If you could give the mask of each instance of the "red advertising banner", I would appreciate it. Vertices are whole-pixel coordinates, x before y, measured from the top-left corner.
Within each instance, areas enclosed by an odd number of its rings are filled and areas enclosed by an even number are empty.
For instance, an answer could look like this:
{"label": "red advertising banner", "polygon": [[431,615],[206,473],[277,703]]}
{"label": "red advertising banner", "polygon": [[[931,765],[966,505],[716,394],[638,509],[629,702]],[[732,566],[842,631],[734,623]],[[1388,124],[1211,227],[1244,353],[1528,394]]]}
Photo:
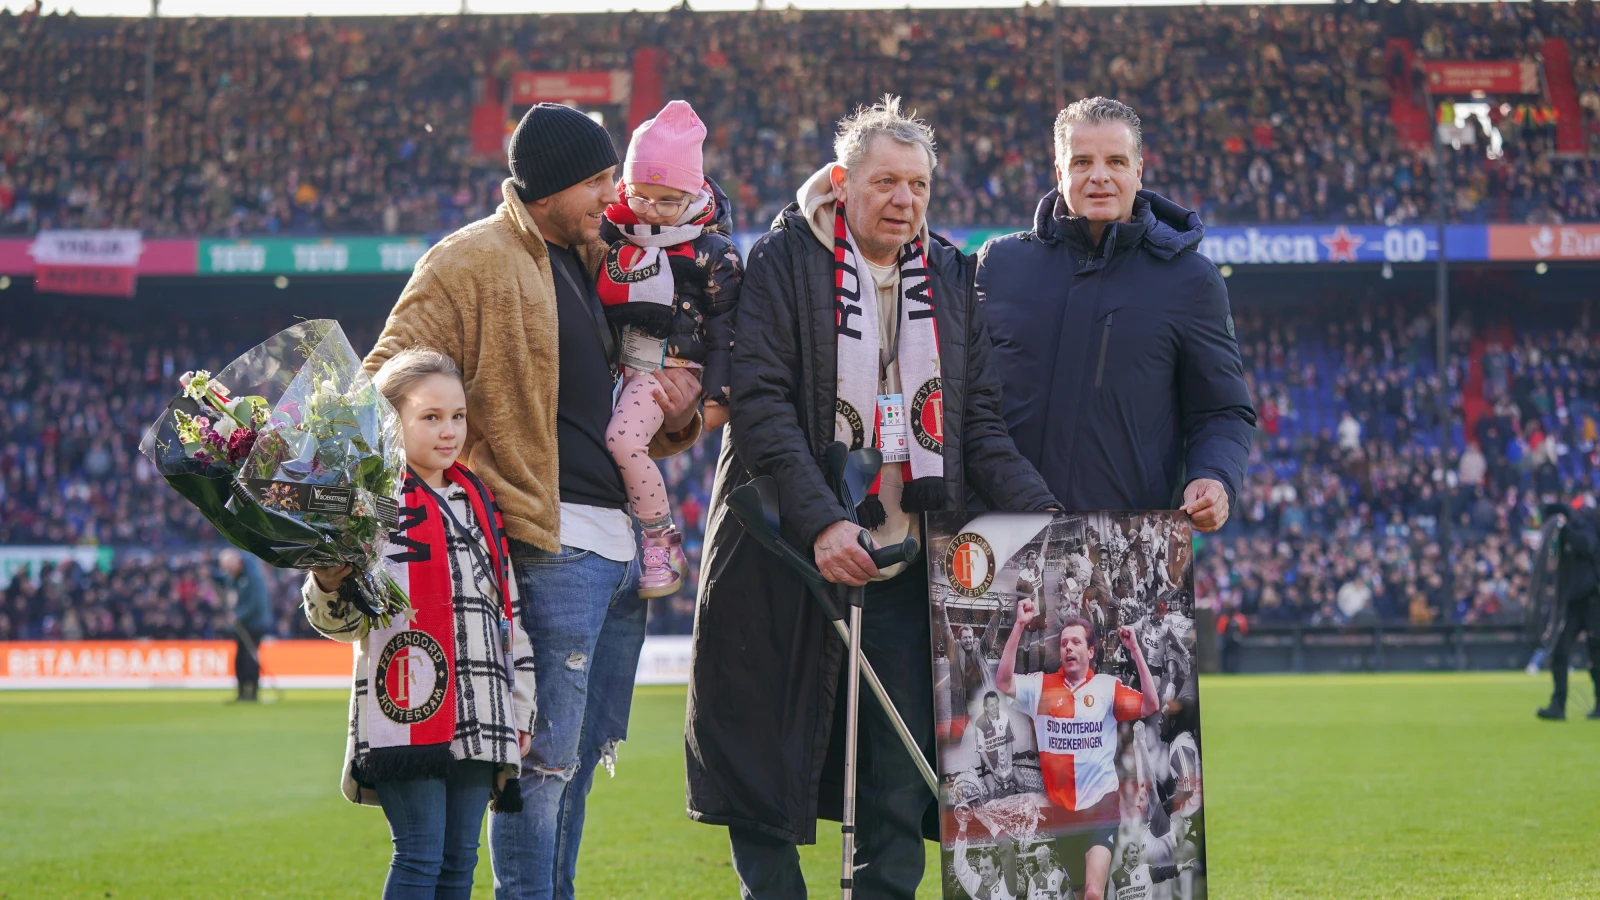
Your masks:
{"label": "red advertising banner", "polygon": [[[198,267],[198,242],[194,239],[155,239],[142,241],[142,248],[135,270],[137,275],[149,276],[164,275],[195,275]],[[0,239],[0,275],[30,276],[35,274],[37,263],[31,252],[35,242],[28,238]]]}
{"label": "red advertising banner", "polygon": [[47,293],[118,297],[133,297],[136,281],[136,269],[130,266],[39,265],[36,270],[34,287],[38,293]]}
{"label": "red advertising banner", "polygon": [[512,102],[516,105],[530,105],[542,102],[586,104],[620,104],[625,102],[631,90],[631,75],[625,70],[591,71],[518,72],[512,78]]}
{"label": "red advertising banner", "polygon": [[29,251],[35,262],[35,291],[50,293],[129,297],[133,295],[136,277],[136,268],[142,252],[141,234],[136,230],[45,230],[37,234]]}
{"label": "red advertising banner", "polygon": [[1489,225],[1488,258],[1493,260],[1600,260],[1600,225]]}
{"label": "red advertising banner", "polygon": [[1432,61],[1423,63],[1429,89],[1434,94],[1470,94],[1476,91],[1492,94],[1539,94],[1541,90],[1537,64],[1530,61],[1502,60],[1496,61],[1452,62]]}

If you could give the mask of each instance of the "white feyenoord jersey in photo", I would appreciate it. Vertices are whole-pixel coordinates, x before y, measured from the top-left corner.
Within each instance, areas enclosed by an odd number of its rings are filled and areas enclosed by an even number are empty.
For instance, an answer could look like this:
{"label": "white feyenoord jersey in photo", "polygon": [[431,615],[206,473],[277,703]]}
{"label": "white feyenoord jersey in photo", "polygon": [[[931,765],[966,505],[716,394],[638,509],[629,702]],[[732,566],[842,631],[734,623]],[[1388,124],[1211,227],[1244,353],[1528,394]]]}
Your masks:
{"label": "white feyenoord jersey in photo", "polygon": [[1115,871],[1112,879],[1115,890],[1114,900],[1149,900],[1153,895],[1153,882],[1148,864],[1141,864],[1130,871],[1125,868]]}
{"label": "white feyenoord jersey in photo", "polygon": [[964,838],[958,837],[953,846],[954,866],[954,873],[959,884],[972,900],[1016,900],[1013,894],[1008,890],[1004,879],[1000,878],[990,885],[984,886],[981,874],[973,869],[967,859],[967,843]]}
{"label": "white feyenoord jersey in photo", "polygon": [[1046,873],[1039,873],[1033,876],[1030,882],[1027,900],[1072,900],[1073,894],[1069,885],[1065,883],[1066,873],[1059,868]]}
{"label": "white feyenoord jersey in photo", "polygon": [[1014,675],[1014,703],[1032,717],[1046,793],[1055,804],[1071,811],[1088,809],[1118,787],[1114,759],[1118,744],[1116,722],[1138,719],[1144,697],[1108,674],[1091,675],[1076,686],[1067,685],[1062,672]]}
{"label": "white feyenoord jersey in photo", "polygon": [[996,777],[1006,781],[1012,777],[1014,745],[1015,740],[1008,714],[1002,710],[1000,723],[993,722],[986,716],[979,718],[975,724],[975,739],[977,748],[984,758],[985,763]]}

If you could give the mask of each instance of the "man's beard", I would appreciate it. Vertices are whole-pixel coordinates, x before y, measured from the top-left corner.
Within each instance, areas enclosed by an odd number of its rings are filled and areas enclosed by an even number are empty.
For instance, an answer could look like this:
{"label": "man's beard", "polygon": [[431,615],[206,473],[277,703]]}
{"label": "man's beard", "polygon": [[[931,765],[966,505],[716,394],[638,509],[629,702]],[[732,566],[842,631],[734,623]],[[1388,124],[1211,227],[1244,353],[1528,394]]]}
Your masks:
{"label": "man's beard", "polygon": [[548,218],[553,230],[560,233],[546,236],[551,239],[569,246],[574,246],[585,242],[584,225],[587,209],[578,209],[575,204],[571,206],[552,206]]}

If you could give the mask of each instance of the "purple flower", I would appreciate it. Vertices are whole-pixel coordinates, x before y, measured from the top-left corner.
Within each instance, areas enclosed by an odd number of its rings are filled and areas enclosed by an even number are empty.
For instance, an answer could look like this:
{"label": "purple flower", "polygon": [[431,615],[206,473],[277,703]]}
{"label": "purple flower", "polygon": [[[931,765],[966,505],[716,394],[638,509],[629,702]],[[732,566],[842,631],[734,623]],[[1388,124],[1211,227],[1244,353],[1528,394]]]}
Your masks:
{"label": "purple flower", "polygon": [[237,465],[248,457],[257,439],[257,432],[247,428],[239,428],[230,435],[227,444],[227,462],[232,465]]}

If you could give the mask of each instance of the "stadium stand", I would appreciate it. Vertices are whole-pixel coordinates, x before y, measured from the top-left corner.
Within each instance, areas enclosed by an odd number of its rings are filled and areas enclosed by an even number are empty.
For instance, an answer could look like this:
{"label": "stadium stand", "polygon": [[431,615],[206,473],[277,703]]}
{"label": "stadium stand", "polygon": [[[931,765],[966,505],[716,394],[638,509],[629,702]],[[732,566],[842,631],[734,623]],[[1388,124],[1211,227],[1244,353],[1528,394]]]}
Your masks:
{"label": "stadium stand", "polygon": [[[762,229],[829,152],[832,123],[850,107],[887,91],[902,93],[939,131],[944,163],[931,221],[946,226],[1019,226],[1051,183],[1050,125],[1060,97],[1100,93],[1124,98],[1142,113],[1147,139],[1147,185],[1201,212],[1207,222],[1408,222],[1430,217],[1434,204],[1425,113],[1415,100],[1423,59],[1533,59],[1546,66],[1549,104],[1502,103],[1488,112],[1505,145],[1498,160],[1469,145],[1450,152],[1451,215],[1461,221],[1582,221],[1600,219],[1600,172],[1587,152],[1600,146],[1600,22],[1588,1],[1568,4],[1365,4],[1104,8],[696,13],[353,19],[163,19],[157,25],[152,197],[145,234],[443,233],[494,208],[504,158],[473,152],[472,120],[480,100],[501,98],[516,71],[623,70],[641,49],[696,48],[660,54],[662,96],[688,98],[711,126],[706,167],[734,199],[737,229]],[[0,231],[139,225],[145,21],[0,14]],[[1056,34],[1060,35],[1061,79],[1056,79]]]}
{"label": "stadium stand", "polygon": [[[1488,100],[1501,151],[1492,159],[1481,144],[1448,149],[1453,220],[1546,223],[1600,220],[1600,17],[1586,0],[1569,4],[1366,4],[954,10],[437,17],[159,20],[155,30],[157,110],[147,235],[441,234],[495,207],[504,159],[475,151],[475,115],[521,71],[621,71],[650,48],[696,48],[662,55],[661,94],[690,99],[711,126],[706,167],[734,199],[737,228],[760,231],[830,150],[831,123],[856,103],[899,91],[939,129],[942,161],[930,219],[935,227],[1021,227],[1050,183],[1050,124],[1060,96],[1100,93],[1128,99],[1145,117],[1146,185],[1200,211],[1207,223],[1406,223],[1435,215],[1423,64],[1430,60],[1527,60],[1544,68],[1538,102]],[[1503,325],[1504,293],[1480,284],[1476,305],[1454,323],[1451,369],[1436,370],[1431,311],[1424,300],[1236,305],[1241,348],[1262,421],[1249,480],[1225,533],[1199,543],[1196,573],[1203,602],[1272,623],[1516,622],[1541,500],[1593,488],[1600,465],[1600,350],[1577,303]],[[158,480],[136,446],[182,370],[220,365],[285,322],[270,315],[108,322],[76,305],[73,314],[0,326],[0,545],[113,547],[113,565],[44,564],[0,584],[0,639],[66,636],[214,636],[225,630],[212,575],[218,541],[199,515]],[[48,227],[139,227],[145,21],[0,13],[0,233],[26,234]],[[665,463],[696,569],[718,441]],[[284,635],[305,633],[291,573],[267,571]],[[693,621],[692,590],[652,605],[652,631],[685,634]],[[382,316],[375,306],[340,318],[357,347],[369,346]]]}
{"label": "stadium stand", "polygon": [[[1242,354],[1260,416],[1249,479],[1224,533],[1199,542],[1196,572],[1201,603],[1219,609],[1237,607],[1261,623],[1518,623],[1530,561],[1525,536],[1538,525],[1541,502],[1600,488],[1600,357],[1586,309],[1574,302],[1521,311],[1517,329],[1504,324],[1505,306],[1473,301],[1508,294],[1514,288],[1492,282],[1468,293],[1453,328],[1452,367],[1441,381],[1436,369],[1431,309],[1423,298],[1398,297],[1357,307],[1341,297],[1288,304],[1235,301]],[[104,570],[68,563],[15,574],[0,601],[0,639],[66,636],[213,636],[228,623],[218,618],[212,574],[219,540],[199,516],[159,480],[136,449],[141,431],[171,394],[174,375],[195,366],[216,368],[283,323],[264,314],[209,325],[162,317],[137,326],[85,316],[81,308],[54,321],[1,326],[0,330],[0,549],[22,545],[94,545],[114,548],[115,565]],[[719,440],[713,438],[664,464],[696,573]],[[694,611],[692,588],[652,605],[653,633],[688,633]],[[305,633],[292,573],[267,570],[284,635]],[[372,311],[340,317],[354,344],[370,344],[382,321]],[[1446,546],[1440,528],[1445,494],[1451,505],[1450,569],[1439,564]],[[1440,445],[1440,414],[1450,423],[1448,440]]]}

